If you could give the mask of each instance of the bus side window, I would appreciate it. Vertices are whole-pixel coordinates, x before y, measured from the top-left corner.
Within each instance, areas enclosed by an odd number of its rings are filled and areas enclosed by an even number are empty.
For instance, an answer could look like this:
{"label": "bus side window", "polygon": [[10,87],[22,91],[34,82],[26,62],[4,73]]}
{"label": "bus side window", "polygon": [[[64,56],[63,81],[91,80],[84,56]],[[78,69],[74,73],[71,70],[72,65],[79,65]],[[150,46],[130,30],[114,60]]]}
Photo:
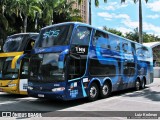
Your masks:
{"label": "bus side window", "polygon": [[133,54],[132,50],[131,43],[127,41],[123,41],[122,44],[122,51],[127,54]]}
{"label": "bus side window", "polygon": [[141,45],[136,45],[136,54],[138,58],[144,57],[143,50]]}
{"label": "bus side window", "polygon": [[115,37],[111,35],[110,36],[110,41],[111,49],[115,51],[120,51],[120,42],[119,38]]}
{"label": "bus side window", "polygon": [[24,50],[29,51],[33,48],[35,41],[34,40],[30,39],[26,46],[26,49]]}
{"label": "bus side window", "polygon": [[93,46],[102,47],[100,48],[110,49],[110,47],[108,39],[109,38],[107,33],[103,33],[103,32],[97,30],[93,38],[92,42]]}
{"label": "bus side window", "polygon": [[150,58],[151,56],[150,57],[150,53],[148,49],[149,48],[143,47],[142,46],[143,52],[143,54],[145,58]]}
{"label": "bus side window", "polygon": [[75,32],[74,36],[72,40],[72,44],[85,45],[89,45],[90,38],[91,32],[91,28],[86,27],[82,26],[81,26],[77,28]]}
{"label": "bus side window", "polygon": [[21,78],[27,78],[28,76],[28,72],[29,60],[25,59],[23,59],[21,65],[22,63],[21,68]]}

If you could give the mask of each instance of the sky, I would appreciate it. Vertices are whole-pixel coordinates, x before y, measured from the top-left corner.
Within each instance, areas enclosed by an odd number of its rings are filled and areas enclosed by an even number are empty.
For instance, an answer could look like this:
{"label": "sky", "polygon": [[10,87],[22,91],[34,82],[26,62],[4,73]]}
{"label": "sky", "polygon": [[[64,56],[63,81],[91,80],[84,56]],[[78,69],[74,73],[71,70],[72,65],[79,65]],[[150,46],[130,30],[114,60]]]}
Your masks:
{"label": "sky", "polygon": [[[124,34],[127,32],[133,32],[133,30],[139,26],[138,7],[138,3],[136,4],[132,1],[134,0],[126,0],[126,3],[121,4],[121,0],[107,0],[107,3],[104,3],[104,0],[99,0],[100,4],[99,3],[99,7],[95,7],[94,2],[93,0],[92,1],[92,26],[100,28],[104,28],[102,27],[105,26],[108,28],[112,28],[120,31]],[[160,37],[160,0],[148,0],[148,3],[145,3],[145,0],[142,0],[142,5],[143,23],[143,32],[145,32],[148,34],[153,34],[159,37]]]}

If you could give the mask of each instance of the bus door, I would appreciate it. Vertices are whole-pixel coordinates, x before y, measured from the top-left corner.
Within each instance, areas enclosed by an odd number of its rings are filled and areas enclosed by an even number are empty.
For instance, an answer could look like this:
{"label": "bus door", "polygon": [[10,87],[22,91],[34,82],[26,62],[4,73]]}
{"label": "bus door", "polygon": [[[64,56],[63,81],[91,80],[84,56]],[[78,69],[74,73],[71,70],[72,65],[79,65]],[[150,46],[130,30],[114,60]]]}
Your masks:
{"label": "bus door", "polygon": [[20,74],[19,89],[20,94],[27,94],[28,79],[28,70],[29,62],[29,58],[26,57],[22,59],[21,63]]}
{"label": "bus door", "polygon": [[[68,69],[67,78],[69,82],[68,81],[68,86],[70,90],[69,96],[67,96],[72,98],[77,97],[85,97],[85,95],[83,93],[82,89],[84,89],[81,81],[81,77],[85,75],[86,69],[87,68],[86,66],[88,51],[90,41],[91,31],[92,29],[88,27],[84,26],[78,26],[75,30],[72,39],[70,49],[69,56],[67,58],[67,63]],[[73,82],[70,82],[71,81]]]}
{"label": "bus door", "polygon": [[4,57],[0,58],[0,79],[2,79],[2,73],[3,65],[6,59],[7,58]]}
{"label": "bus door", "polygon": [[134,45],[131,45],[131,42],[127,41],[123,41],[122,39],[122,44],[123,60],[125,62],[121,63],[123,64],[123,78],[122,76],[123,82],[123,89],[125,89],[131,87],[132,83],[134,82],[133,80],[135,79],[136,69],[136,58],[134,57],[135,53]]}

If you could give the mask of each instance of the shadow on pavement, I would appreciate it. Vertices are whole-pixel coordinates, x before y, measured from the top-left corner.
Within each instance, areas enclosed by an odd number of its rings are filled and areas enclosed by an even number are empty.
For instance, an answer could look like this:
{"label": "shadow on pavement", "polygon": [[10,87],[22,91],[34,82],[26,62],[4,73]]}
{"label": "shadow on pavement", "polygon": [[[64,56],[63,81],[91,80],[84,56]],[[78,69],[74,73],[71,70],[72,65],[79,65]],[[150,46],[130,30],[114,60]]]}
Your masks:
{"label": "shadow on pavement", "polygon": [[[26,96],[10,94],[0,94],[0,111],[41,111],[45,112],[56,111],[68,108],[73,107],[84,104],[88,103],[87,99],[82,99],[67,101],[62,101],[54,100],[42,99],[34,98]],[[160,92],[154,91],[149,88],[146,88],[146,89],[138,91],[139,92],[133,92],[136,90],[132,89],[129,89],[117,92],[113,92],[110,97],[118,96],[129,97],[142,97],[142,96],[153,101],[160,101]],[[5,103],[6,101],[10,101],[9,103]],[[125,94],[127,93],[132,93],[130,94]],[[105,98],[108,99],[110,98]]]}
{"label": "shadow on pavement", "polygon": [[29,97],[26,95],[22,95],[16,94],[12,94],[1,92],[0,93],[0,102],[8,100],[12,100],[15,99],[20,98]]}
{"label": "shadow on pavement", "polygon": [[34,98],[26,96],[10,94],[0,94],[0,111],[41,111],[45,112],[46,110],[46,112],[51,111],[55,111],[67,108],[74,106],[80,105],[83,104],[84,104],[88,101],[85,99],[81,99],[69,101],[62,101],[54,100],[42,99]]}
{"label": "shadow on pavement", "polygon": [[137,92],[133,94],[126,95],[124,96],[131,97],[143,97],[153,101],[160,101],[160,92],[152,90],[149,88],[147,89],[145,89]]}

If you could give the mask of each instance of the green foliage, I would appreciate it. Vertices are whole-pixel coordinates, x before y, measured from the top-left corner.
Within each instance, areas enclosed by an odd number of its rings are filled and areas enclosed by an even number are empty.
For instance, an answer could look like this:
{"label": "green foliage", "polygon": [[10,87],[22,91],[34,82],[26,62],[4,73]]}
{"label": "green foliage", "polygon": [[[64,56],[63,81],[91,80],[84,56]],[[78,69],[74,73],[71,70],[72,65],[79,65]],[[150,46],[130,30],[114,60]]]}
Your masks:
{"label": "green foliage", "polygon": [[[82,19],[79,15],[80,11],[78,10],[74,10],[72,7],[73,3],[74,5],[75,0],[73,0],[69,3],[65,1],[67,0],[0,0],[0,42],[5,39],[6,39],[7,36],[15,33],[26,32],[34,32],[37,31],[38,33],[41,28],[51,24],[62,22],[71,21],[82,21]],[[81,0],[79,0],[80,3]]]}
{"label": "green foliage", "polygon": [[104,30],[112,33],[120,36],[124,37],[124,36],[121,31],[115,30],[117,29],[108,28],[105,26],[104,25],[103,30]]}
{"label": "green foliage", "polygon": [[[108,28],[105,26],[104,25],[103,30],[105,30],[114,34],[124,37],[133,41],[139,42],[137,41],[139,41],[138,28],[135,28],[133,31],[133,32],[124,33],[126,34],[124,36],[121,31],[115,30],[117,29]],[[151,42],[158,42],[156,41],[160,42],[160,37],[157,36],[153,34],[148,34],[144,32],[143,32],[142,36],[143,34],[143,39],[144,43]]]}

